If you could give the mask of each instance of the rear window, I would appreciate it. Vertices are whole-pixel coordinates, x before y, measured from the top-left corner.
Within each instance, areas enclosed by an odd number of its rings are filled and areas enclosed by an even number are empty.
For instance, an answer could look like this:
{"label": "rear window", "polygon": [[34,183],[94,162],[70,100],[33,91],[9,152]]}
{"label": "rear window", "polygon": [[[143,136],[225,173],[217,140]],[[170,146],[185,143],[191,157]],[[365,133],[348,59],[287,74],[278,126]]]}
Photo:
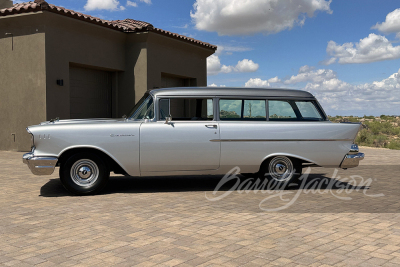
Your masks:
{"label": "rear window", "polygon": [[268,100],[269,114],[269,120],[272,121],[320,121],[325,120],[315,101],[279,100]]}

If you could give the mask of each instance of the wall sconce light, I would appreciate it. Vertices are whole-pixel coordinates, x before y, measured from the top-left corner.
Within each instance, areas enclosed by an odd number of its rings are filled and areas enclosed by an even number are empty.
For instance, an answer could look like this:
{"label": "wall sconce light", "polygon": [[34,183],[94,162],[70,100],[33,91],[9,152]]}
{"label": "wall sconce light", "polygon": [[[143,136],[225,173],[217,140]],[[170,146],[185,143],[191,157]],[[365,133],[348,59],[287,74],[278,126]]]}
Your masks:
{"label": "wall sconce light", "polygon": [[59,79],[56,81],[57,85],[62,86],[63,86],[63,79]]}
{"label": "wall sconce light", "polygon": [[13,34],[11,33],[5,33],[6,37],[7,36],[11,35],[12,39],[12,51],[13,49]]}

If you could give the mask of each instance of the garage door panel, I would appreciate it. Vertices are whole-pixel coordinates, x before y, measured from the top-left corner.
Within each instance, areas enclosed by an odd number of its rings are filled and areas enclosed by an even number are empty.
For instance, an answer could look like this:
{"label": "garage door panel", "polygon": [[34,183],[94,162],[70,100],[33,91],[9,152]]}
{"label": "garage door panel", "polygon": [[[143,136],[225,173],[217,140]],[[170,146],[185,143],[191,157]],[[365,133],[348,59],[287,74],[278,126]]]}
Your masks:
{"label": "garage door panel", "polygon": [[87,118],[104,118],[111,117],[111,105],[112,101],[111,97],[112,83],[111,84],[112,73],[104,71],[86,68],[74,67],[70,67],[70,115],[72,119]]}

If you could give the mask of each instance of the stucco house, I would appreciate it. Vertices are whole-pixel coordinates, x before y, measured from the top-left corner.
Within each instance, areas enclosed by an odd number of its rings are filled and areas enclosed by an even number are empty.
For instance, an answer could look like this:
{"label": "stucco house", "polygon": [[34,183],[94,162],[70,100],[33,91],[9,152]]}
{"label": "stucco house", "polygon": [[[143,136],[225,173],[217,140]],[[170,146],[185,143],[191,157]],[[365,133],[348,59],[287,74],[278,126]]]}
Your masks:
{"label": "stucco house", "polygon": [[24,127],[57,117],[61,119],[119,117],[128,112],[148,89],[178,86],[207,86],[206,58],[215,52],[216,46],[184,36],[166,31],[155,27],[150,23],[130,19],[110,21],[104,20],[50,4],[43,0],[31,2],[15,4],[7,0],[0,0],[0,150],[12,150],[25,151],[30,149],[30,138]]}

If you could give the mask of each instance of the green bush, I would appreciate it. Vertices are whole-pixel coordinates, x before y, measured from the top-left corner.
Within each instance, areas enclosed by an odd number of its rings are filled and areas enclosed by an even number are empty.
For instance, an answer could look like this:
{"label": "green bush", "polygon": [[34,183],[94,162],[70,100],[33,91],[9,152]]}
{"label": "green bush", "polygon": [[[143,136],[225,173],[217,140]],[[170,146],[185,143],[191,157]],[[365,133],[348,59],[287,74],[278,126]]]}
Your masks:
{"label": "green bush", "polygon": [[356,138],[355,142],[360,145],[371,145],[373,141],[372,134],[366,129],[362,129],[358,134]]}
{"label": "green bush", "polygon": [[[393,149],[400,149],[400,139],[397,138],[400,137],[400,127],[392,125],[393,121],[394,122],[400,123],[400,121],[393,116],[381,115],[379,120],[375,120],[375,116],[368,116],[364,115],[363,118],[366,119],[373,119],[373,121],[367,121],[362,123],[366,126],[358,134],[355,141],[357,144],[365,146],[382,147]],[[362,118],[352,116],[346,117],[346,121],[353,122],[357,122]],[[338,122],[342,120],[341,116],[330,117],[330,119],[335,122]],[[382,119],[386,121],[381,122]]]}
{"label": "green bush", "polygon": [[393,149],[400,150],[400,142],[398,141],[391,141],[386,147],[390,149]]}
{"label": "green bush", "polygon": [[373,142],[376,147],[382,147],[386,145],[388,143],[386,142],[388,138],[386,137],[388,136],[382,135],[376,135],[375,137],[374,135],[374,140]]}

